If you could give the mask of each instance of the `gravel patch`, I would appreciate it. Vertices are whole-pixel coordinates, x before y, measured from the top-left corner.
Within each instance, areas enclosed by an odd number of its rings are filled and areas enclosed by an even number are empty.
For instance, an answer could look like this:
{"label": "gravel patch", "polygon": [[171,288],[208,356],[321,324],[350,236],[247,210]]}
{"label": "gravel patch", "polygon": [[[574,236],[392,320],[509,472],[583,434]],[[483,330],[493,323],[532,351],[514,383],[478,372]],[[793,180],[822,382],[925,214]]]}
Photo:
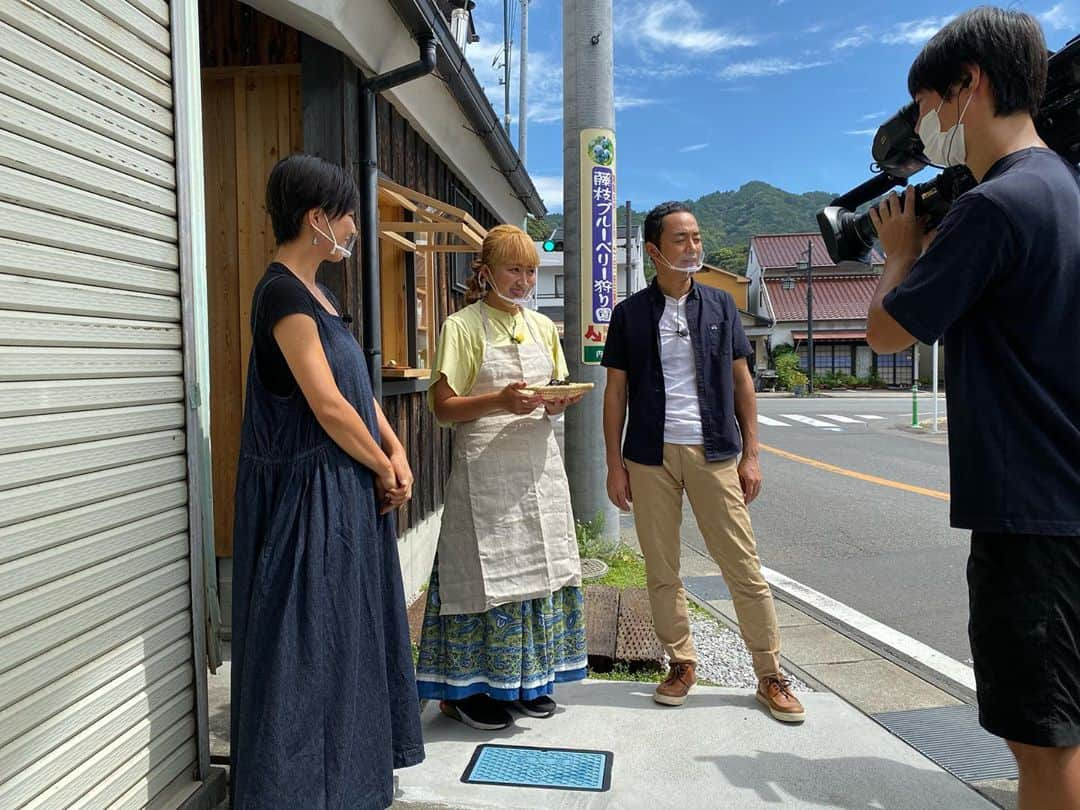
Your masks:
{"label": "gravel patch", "polygon": [[[716,620],[691,613],[691,627],[698,656],[697,675],[722,687],[757,689],[757,678],[753,669],[751,657],[740,635]],[[793,675],[788,674],[794,692],[813,692],[812,688]]]}

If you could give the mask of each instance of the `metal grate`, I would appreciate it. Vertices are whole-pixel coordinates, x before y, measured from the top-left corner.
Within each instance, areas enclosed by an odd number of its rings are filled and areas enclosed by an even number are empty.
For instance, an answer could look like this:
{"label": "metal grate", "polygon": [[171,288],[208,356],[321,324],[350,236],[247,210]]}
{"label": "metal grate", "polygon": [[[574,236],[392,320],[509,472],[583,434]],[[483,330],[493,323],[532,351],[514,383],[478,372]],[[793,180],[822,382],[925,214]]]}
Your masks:
{"label": "metal grate", "polygon": [[615,660],[629,664],[658,663],[664,661],[665,651],[656,636],[649,599],[646,589],[624,589],[620,595]]}
{"label": "metal grate", "polygon": [[1016,778],[1018,774],[1015,760],[1004,741],[990,734],[979,725],[977,710],[973,707],[964,705],[882,713],[873,715],[875,720],[950,773],[966,782]]}
{"label": "metal grate", "polygon": [[604,561],[597,559],[587,558],[581,560],[581,572],[583,580],[599,579],[605,575],[609,569],[608,565]]}
{"label": "metal grate", "polygon": [[610,671],[614,663],[616,652],[619,600],[619,591],[611,586],[589,585],[585,589],[587,648],[589,665],[601,671]]}
{"label": "metal grate", "polygon": [[461,781],[466,783],[602,792],[610,789],[613,753],[605,751],[543,748],[485,744],[478,745]]}
{"label": "metal grate", "polygon": [[687,577],[683,579],[684,587],[700,600],[707,601],[724,601],[732,599],[730,593],[722,576],[718,575],[711,576]]}

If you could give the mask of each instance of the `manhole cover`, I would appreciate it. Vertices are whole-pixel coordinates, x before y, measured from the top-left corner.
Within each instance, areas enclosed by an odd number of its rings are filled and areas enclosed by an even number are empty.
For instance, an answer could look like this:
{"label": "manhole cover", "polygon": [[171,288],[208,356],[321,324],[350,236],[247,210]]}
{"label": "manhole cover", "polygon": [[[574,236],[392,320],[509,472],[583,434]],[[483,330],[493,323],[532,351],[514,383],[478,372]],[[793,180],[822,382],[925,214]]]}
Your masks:
{"label": "manhole cover", "polygon": [[965,705],[873,714],[874,719],[950,773],[966,782],[1016,778],[1018,774],[1015,760],[1004,741],[990,734],[979,725],[977,709]]}
{"label": "manhole cover", "polygon": [[582,580],[589,580],[601,578],[607,573],[609,569],[607,564],[603,560],[587,558],[581,560]]}
{"label": "manhole cover", "polygon": [[610,789],[613,752],[604,751],[514,746],[484,744],[477,747],[461,781],[467,783],[602,792]]}

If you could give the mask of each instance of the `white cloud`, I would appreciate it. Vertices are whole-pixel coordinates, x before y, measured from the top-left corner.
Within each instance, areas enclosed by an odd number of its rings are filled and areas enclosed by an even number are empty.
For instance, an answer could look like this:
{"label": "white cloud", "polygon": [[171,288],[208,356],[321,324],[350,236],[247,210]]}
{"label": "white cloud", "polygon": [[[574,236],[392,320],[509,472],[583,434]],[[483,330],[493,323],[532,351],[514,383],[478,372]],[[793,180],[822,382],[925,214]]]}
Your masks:
{"label": "white cloud", "polygon": [[882,41],[887,44],[923,45],[947,23],[954,17],[945,15],[944,17],[933,17],[900,23],[883,35]]}
{"label": "white cloud", "polygon": [[1078,20],[1078,14],[1074,10],[1069,8],[1067,3],[1058,3],[1046,12],[1038,15],[1038,19],[1047,26],[1055,30],[1064,30],[1076,27]]}
{"label": "white cloud", "polygon": [[616,79],[629,79],[634,80],[639,79],[668,80],[701,73],[701,69],[692,65],[672,63],[648,63],[640,65],[627,65],[623,62],[616,61],[615,69]]}
{"label": "white cloud", "polygon": [[533,175],[530,176],[540,196],[543,200],[548,210],[554,212],[561,212],[564,206],[564,182],[562,176]]}
{"label": "white cloud", "polygon": [[[540,124],[559,122],[563,115],[563,74],[561,54],[530,48],[528,64],[528,118],[530,122]],[[505,101],[502,69],[493,67],[493,63],[502,64],[502,42],[501,27],[485,21],[477,21],[480,41],[469,45],[466,50],[466,56],[484,90],[501,120],[504,113]],[[519,52],[512,46],[511,55],[511,112],[513,121],[518,121],[519,81]]]}
{"label": "white cloud", "polygon": [[819,67],[830,64],[826,61],[800,62],[779,58],[762,58],[727,65],[718,73],[721,79],[729,80],[782,75],[803,70]]}
{"label": "white cloud", "polygon": [[650,106],[656,103],[655,99],[622,96],[616,95],[614,102],[614,106],[616,111],[635,108],[639,107]]}
{"label": "white cloud", "polygon": [[[940,16],[902,22],[889,26],[878,26],[860,25],[836,41],[833,46],[835,49],[842,50],[882,44],[895,45],[911,45],[920,46],[926,43],[940,28],[953,19],[954,15]],[[1055,11],[1056,7],[1047,14]]]}
{"label": "white cloud", "polygon": [[850,130],[845,132],[844,134],[852,136],[871,136],[875,135],[877,131],[876,129],[859,129],[857,130]]}
{"label": "white cloud", "polygon": [[873,40],[873,35],[869,26],[859,26],[846,36],[834,43],[834,48],[839,49],[846,49],[860,47],[869,43]]}
{"label": "white cloud", "polygon": [[878,120],[887,114],[886,110],[863,115],[860,120],[864,121],[871,120]]}
{"label": "white cloud", "polygon": [[701,143],[687,146],[680,149],[679,150],[680,153],[690,153],[700,151],[706,149],[711,145],[708,143]]}
{"label": "white cloud", "polygon": [[708,53],[755,45],[758,39],[750,36],[707,26],[705,16],[687,0],[673,0],[665,5],[653,4],[638,6],[634,12],[638,22],[632,26],[626,26],[622,29],[647,50],[677,49],[697,53]]}

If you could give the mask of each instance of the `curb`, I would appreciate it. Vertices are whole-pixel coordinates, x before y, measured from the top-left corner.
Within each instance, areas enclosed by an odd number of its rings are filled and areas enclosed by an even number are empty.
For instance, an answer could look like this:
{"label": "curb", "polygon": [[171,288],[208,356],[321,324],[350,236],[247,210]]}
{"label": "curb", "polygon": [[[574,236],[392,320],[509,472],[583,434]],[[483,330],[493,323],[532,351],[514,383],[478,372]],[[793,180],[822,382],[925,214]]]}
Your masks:
{"label": "curb", "polygon": [[855,610],[773,570],[763,567],[763,573],[776,594],[784,601],[825,625],[905,669],[961,701],[974,705],[976,701],[975,681],[973,669],[917,640],[883,624]]}

